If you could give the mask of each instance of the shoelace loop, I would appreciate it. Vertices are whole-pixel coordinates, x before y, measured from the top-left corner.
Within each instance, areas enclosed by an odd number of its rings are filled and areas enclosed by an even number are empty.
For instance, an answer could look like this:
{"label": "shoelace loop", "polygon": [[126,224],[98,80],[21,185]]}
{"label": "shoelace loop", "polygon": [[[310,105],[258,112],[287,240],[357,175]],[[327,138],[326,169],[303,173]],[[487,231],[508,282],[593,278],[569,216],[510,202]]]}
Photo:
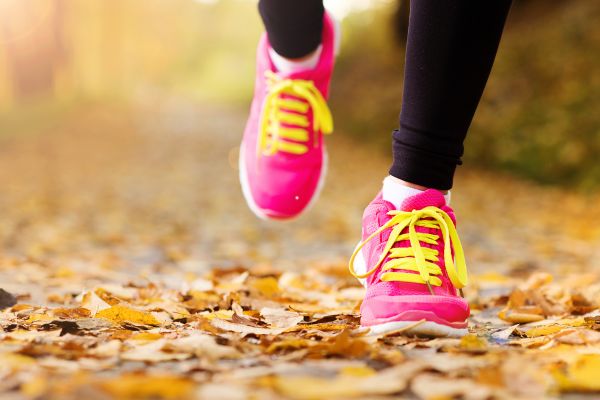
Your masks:
{"label": "shoelace loop", "polygon": [[[312,81],[295,79],[283,79],[270,70],[265,73],[269,90],[265,98],[260,128],[258,146],[258,152],[268,156],[281,151],[299,155],[308,152],[308,147],[302,143],[310,140],[308,128],[310,123],[306,114],[310,107],[313,111],[313,122],[312,126],[314,133],[319,131],[325,134],[330,134],[333,130],[333,121],[330,111],[324,98]],[[314,147],[318,142],[318,136],[314,135]],[[282,122],[294,127],[283,127]],[[293,96],[283,99],[282,95]],[[293,139],[295,142],[284,140],[283,139]]]}
{"label": "shoelace loop", "polygon": [[[350,273],[357,278],[366,278],[374,273],[389,255],[390,260],[383,265],[381,281],[393,281],[426,284],[433,295],[432,286],[441,286],[442,282],[437,276],[442,274],[441,268],[436,264],[439,255],[436,249],[421,246],[421,242],[436,245],[441,236],[430,233],[417,232],[416,227],[431,228],[440,230],[444,246],[444,261],[449,278],[456,289],[460,290],[468,284],[468,275],[462,246],[453,222],[447,213],[436,207],[430,206],[419,210],[414,210],[410,212],[394,210],[387,213],[393,217],[359,244],[352,255],[349,264]],[[364,245],[384,231],[392,226],[393,228],[377,263],[370,270],[363,274],[358,274],[354,268],[354,260]],[[410,247],[394,248],[395,243],[405,240],[410,240]],[[397,271],[399,269],[418,272],[418,274]],[[408,233],[401,234],[404,229],[408,227]]]}

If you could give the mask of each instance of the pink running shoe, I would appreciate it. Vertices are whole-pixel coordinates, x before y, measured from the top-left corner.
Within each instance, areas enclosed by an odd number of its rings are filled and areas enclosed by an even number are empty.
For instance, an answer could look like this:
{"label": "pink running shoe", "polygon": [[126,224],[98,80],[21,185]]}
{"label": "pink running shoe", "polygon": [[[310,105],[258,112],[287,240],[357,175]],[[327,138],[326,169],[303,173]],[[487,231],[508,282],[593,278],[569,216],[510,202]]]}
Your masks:
{"label": "pink running shoe", "polygon": [[266,34],[261,38],[257,53],[257,71],[254,97],[240,149],[239,170],[243,193],[250,208],[259,218],[289,219],[297,216],[315,201],[324,183],[327,157],[323,135],[333,132],[332,118],[326,102],[334,62],[335,32],[333,20],[326,12],[324,19],[321,56],[315,69],[283,74],[277,71],[269,56],[269,43]]}
{"label": "pink running shoe", "polygon": [[361,308],[361,326],[370,328],[370,334],[377,334],[404,329],[410,334],[441,337],[459,337],[468,333],[467,320],[470,314],[469,305],[458,293],[467,284],[468,276],[462,247],[455,227],[456,221],[453,210],[446,204],[444,197],[439,191],[430,189],[405,200],[400,211],[379,195],[368,205],[364,213],[362,239],[351,258],[349,267],[352,274],[363,282],[367,289]]}

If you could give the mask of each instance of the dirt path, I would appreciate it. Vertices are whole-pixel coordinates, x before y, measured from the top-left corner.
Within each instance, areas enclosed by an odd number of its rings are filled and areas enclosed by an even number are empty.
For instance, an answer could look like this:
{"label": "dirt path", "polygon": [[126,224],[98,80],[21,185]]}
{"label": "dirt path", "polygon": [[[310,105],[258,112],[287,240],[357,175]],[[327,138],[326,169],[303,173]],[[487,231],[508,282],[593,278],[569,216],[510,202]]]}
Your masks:
{"label": "dirt path", "polygon": [[[336,335],[357,323],[354,307],[361,293],[344,274],[345,263],[358,238],[362,209],[378,190],[389,160],[365,146],[355,146],[338,133],[330,140],[331,164],[327,187],[315,208],[296,222],[281,224],[259,221],[247,210],[237,183],[236,155],[245,116],[237,110],[200,107],[174,100],[157,107],[130,110],[98,108],[70,115],[33,134],[0,138],[0,287],[17,296],[19,305],[3,310],[1,355],[4,359],[0,392],[16,397],[57,396],[57,389],[76,397],[84,393],[96,399],[106,395],[175,398],[197,395],[197,382],[210,394],[240,399],[249,387],[260,387],[261,397],[320,398],[318,391],[304,393],[299,388],[325,384],[319,377],[299,375],[299,369],[320,368],[334,378],[327,383],[332,398],[400,393],[423,397],[437,378],[454,388],[450,395],[480,390],[484,399],[498,388],[498,396],[545,396],[581,383],[553,381],[548,366],[558,366],[562,355],[544,355],[549,361],[527,375],[531,391],[507,382],[515,371],[501,361],[502,356],[525,357],[529,344],[505,347],[513,330],[503,340],[488,344],[491,333],[512,325],[495,318],[513,287],[538,270],[562,277],[556,288],[543,280],[529,283],[528,288],[550,296],[552,290],[562,291],[561,316],[573,314],[578,299],[572,290],[582,285],[594,288],[600,267],[599,196],[588,197],[534,186],[493,174],[461,171],[452,196],[471,272],[481,277],[467,294],[476,309],[472,342],[412,341],[401,336],[370,344],[380,349],[368,356],[359,339]],[[290,343],[274,349],[276,331],[258,332],[270,328],[260,310],[273,302],[297,304],[294,312],[322,328],[304,329],[297,339],[329,344],[316,352],[312,344]],[[105,307],[126,304],[161,315],[150,321],[135,315],[106,317],[120,329],[99,324],[89,298],[75,297],[92,289]],[[250,330],[238,331],[211,325],[213,319],[229,322],[239,302],[249,320],[232,320]],[[385,382],[382,372],[416,378],[385,390],[372,390]],[[343,390],[353,375],[372,379],[370,389]],[[303,296],[290,289],[298,276],[316,286]],[[530,347],[544,346],[556,339],[547,336],[578,325],[572,321],[548,333]],[[255,368],[243,377],[224,372],[246,365]],[[80,319],[94,325],[90,329],[55,321]],[[131,341],[142,332],[148,333],[138,343],[148,347],[137,353]],[[162,384],[141,391],[146,374]],[[499,379],[485,376],[498,366],[507,369]],[[170,379],[190,391],[169,392]],[[291,369],[294,379],[272,374]],[[206,335],[182,341],[192,330]],[[450,367],[452,353],[464,366]],[[465,378],[458,386],[451,386],[453,375]],[[193,313],[208,311],[214,316],[204,319]],[[419,348],[432,357],[410,355]],[[289,323],[295,315],[288,314],[278,317]],[[184,305],[195,299],[206,307]],[[163,296],[163,306],[148,299]],[[81,381],[68,379],[82,370]],[[169,339],[180,339],[168,351]],[[532,313],[548,316],[546,309]],[[310,366],[324,357],[328,362]],[[531,307],[538,301],[525,298]],[[261,356],[259,349],[272,349]],[[286,296],[272,297],[281,290]]]}

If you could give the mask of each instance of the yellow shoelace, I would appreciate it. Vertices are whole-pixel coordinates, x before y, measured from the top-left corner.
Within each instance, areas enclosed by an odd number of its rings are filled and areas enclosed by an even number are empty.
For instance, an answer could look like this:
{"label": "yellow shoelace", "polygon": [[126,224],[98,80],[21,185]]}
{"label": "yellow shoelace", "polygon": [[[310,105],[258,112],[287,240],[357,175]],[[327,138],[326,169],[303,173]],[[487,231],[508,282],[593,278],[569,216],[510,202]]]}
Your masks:
{"label": "yellow shoelace", "polygon": [[[313,132],[320,131],[324,134],[330,134],[333,130],[333,120],[329,109],[325,100],[312,81],[287,79],[282,79],[272,72],[267,70],[266,75],[269,92],[266,97],[261,122],[258,149],[259,153],[267,156],[272,155],[280,151],[300,155],[305,153],[309,150],[308,145],[304,144],[310,140],[308,128],[310,124],[306,114],[311,107],[313,111]],[[318,136],[314,135],[314,145],[318,144]],[[283,94],[295,97],[293,98],[282,98]],[[293,127],[283,127],[283,123],[295,126]]]}
{"label": "yellow shoelace", "polygon": [[[437,250],[421,246],[421,242],[436,245],[440,239],[439,235],[427,233],[417,232],[416,227],[440,229],[444,243],[444,261],[449,278],[456,289],[461,289],[468,284],[468,275],[462,246],[453,222],[446,212],[436,207],[431,206],[409,212],[401,211],[393,211],[387,212],[392,218],[362,242],[355,250],[349,262],[350,273],[357,278],[366,278],[376,271],[388,255],[390,260],[381,267],[384,272],[381,277],[381,281],[393,281],[426,284],[433,295],[433,290],[430,286],[441,286],[442,282],[437,276],[442,274],[441,268],[434,262],[439,261]],[[357,255],[364,245],[389,227],[394,227],[377,263],[370,270],[363,274],[358,274],[354,268],[354,261]],[[411,246],[402,248],[393,248],[394,244],[409,239]],[[399,269],[418,272],[418,274],[393,271]],[[400,233],[408,226],[408,233]],[[454,252],[454,260],[451,252]]]}

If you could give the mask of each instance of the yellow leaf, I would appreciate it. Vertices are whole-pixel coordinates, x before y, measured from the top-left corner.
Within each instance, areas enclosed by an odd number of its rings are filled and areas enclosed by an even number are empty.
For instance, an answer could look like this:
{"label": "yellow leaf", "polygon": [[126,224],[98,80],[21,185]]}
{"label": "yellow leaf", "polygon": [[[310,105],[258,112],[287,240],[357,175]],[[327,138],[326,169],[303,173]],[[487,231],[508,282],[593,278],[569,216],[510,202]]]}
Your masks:
{"label": "yellow leaf", "polygon": [[271,376],[262,378],[257,381],[259,385],[270,387],[286,398],[301,400],[318,400],[326,398],[338,398],[342,399],[353,398],[368,398],[378,395],[390,395],[399,393],[405,389],[408,381],[418,372],[425,368],[424,364],[416,361],[409,363],[404,363],[377,373],[367,367],[347,367],[341,370],[354,370],[355,374],[349,373],[341,373],[334,377],[308,376]]}
{"label": "yellow leaf", "polygon": [[366,377],[371,376],[376,374],[376,371],[374,369],[367,366],[348,366],[340,369],[340,375],[344,376],[357,377]]}
{"label": "yellow leaf", "polygon": [[558,320],[557,323],[563,325],[573,327],[578,327],[585,326],[586,322],[585,318],[581,317],[569,317],[571,318],[566,318]]}
{"label": "yellow leaf", "polygon": [[28,310],[29,309],[33,309],[34,307],[30,305],[24,304],[16,304],[11,309],[10,308],[11,312],[16,313],[20,311]]}
{"label": "yellow leaf", "polygon": [[468,334],[461,338],[460,347],[465,350],[473,351],[477,351],[486,350],[488,345],[487,341],[483,338],[472,334]]}
{"label": "yellow leaf", "polygon": [[58,318],[71,319],[86,318],[90,317],[91,313],[89,309],[81,307],[77,307],[75,308],[57,308],[52,310],[52,314]]}
{"label": "yellow leaf", "polygon": [[501,283],[510,282],[510,280],[506,275],[493,271],[477,275],[474,279],[478,282],[482,282]]}
{"label": "yellow leaf", "polygon": [[47,391],[48,387],[48,381],[44,376],[37,375],[26,380],[21,387],[21,393],[30,398],[37,398],[43,395]]}
{"label": "yellow leaf", "polygon": [[5,353],[1,355],[0,360],[3,366],[9,368],[13,370],[19,370],[25,367],[34,365],[37,361],[33,358],[28,356],[12,353]]}
{"label": "yellow leaf", "polygon": [[150,313],[137,310],[120,305],[115,305],[102,311],[101,311],[96,314],[96,318],[104,318],[117,323],[129,322],[146,325],[160,325],[160,322]]}
{"label": "yellow leaf", "polygon": [[232,310],[219,310],[203,316],[208,320],[212,320],[216,318],[226,320],[231,320],[232,317],[234,313]]}
{"label": "yellow leaf", "polygon": [[132,340],[147,341],[152,341],[160,339],[162,339],[163,336],[161,334],[148,332],[141,332],[136,334],[131,337]]}
{"label": "yellow leaf", "polygon": [[282,351],[293,350],[304,348],[309,346],[310,342],[304,339],[289,338],[291,339],[286,339],[273,343],[267,348],[266,352],[269,354],[277,353]]}
{"label": "yellow leaf", "polygon": [[103,382],[100,386],[113,397],[121,399],[159,398],[164,399],[181,399],[191,397],[195,384],[191,381],[186,379],[173,376],[164,376],[133,374],[128,374]]}
{"label": "yellow leaf", "polygon": [[558,332],[565,328],[564,327],[557,325],[550,325],[546,326],[542,326],[533,328],[526,331],[525,334],[526,336],[531,338],[535,337],[544,336],[550,335]]}
{"label": "yellow leaf", "polygon": [[280,291],[278,283],[276,279],[272,277],[268,277],[266,278],[262,278],[254,280],[249,283],[250,288],[254,289],[259,292],[262,296],[270,297],[274,295]]}
{"label": "yellow leaf", "polygon": [[55,319],[51,316],[46,314],[31,314],[28,319],[27,322],[32,323],[30,322],[41,321],[47,321]]}
{"label": "yellow leaf", "polygon": [[511,310],[505,309],[498,313],[499,318],[508,322],[521,324],[540,321],[545,319],[544,316],[538,314],[519,312]]}
{"label": "yellow leaf", "polygon": [[220,296],[212,292],[201,291],[195,290],[191,290],[186,293],[194,299],[194,300],[210,302],[217,302],[220,300]]}
{"label": "yellow leaf", "polygon": [[53,276],[57,278],[69,278],[75,276],[76,274],[73,270],[68,267],[64,266],[60,266],[54,273]]}
{"label": "yellow leaf", "polygon": [[81,307],[87,309],[91,312],[91,316],[95,317],[97,313],[103,310],[110,308],[110,305],[97,295],[95,291],[90,291],[83,294],[81,303]]}
{"label": "yellow leaf", "polygon": [[561,390],[566,391],[600,391],[600,379],[598,379],[598,371],[600,371],[600,354],[587,354],[581,356],[573,363],[567,366],[566,370],[557,369],[554,374]]}

